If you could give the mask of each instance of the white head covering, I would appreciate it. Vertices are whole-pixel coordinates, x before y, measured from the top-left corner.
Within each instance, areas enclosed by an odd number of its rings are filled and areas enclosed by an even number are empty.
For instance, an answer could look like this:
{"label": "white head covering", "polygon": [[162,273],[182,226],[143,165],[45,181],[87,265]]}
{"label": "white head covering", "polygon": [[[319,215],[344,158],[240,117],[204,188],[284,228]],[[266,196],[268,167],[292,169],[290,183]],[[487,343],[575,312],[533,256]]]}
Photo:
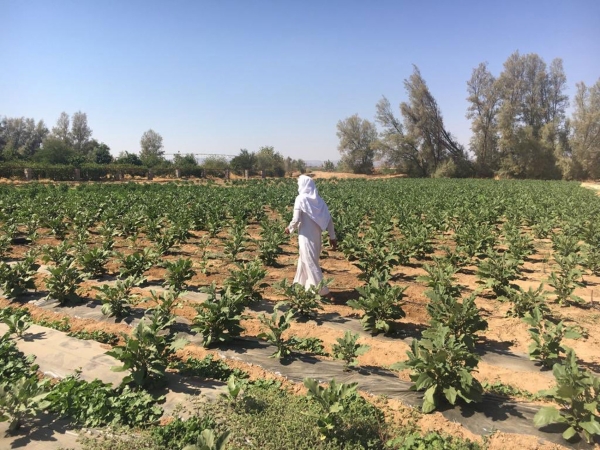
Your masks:
{"label": "white head covering", "polygon": [[295,201],[295,208],[298,208],[309,216],[313,220],[317,223],[322,230],[326,229],[331,219],[331,216],[327,206],[324,201],[319,195],[314,181],[309,177],[305,175],[301,175],[298,179],[298,195]]}

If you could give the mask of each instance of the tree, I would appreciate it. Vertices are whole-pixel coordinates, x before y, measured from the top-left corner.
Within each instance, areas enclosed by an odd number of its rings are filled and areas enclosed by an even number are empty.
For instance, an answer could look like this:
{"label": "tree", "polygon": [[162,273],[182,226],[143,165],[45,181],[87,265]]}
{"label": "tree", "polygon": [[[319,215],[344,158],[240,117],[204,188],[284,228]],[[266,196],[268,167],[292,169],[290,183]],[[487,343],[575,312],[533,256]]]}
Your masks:
{"label": "tree", "polygon": [[178,154],[174,155],[173,161],[173,165],[179,168],[184,167],[194,167],[198,166],[198,164],[194,155],[192,154],[183,155],[183,156],[178,153]]}
{"label": "tree", "polygon": [[74,150],[84,155],[86,149],[85,144],[91,139],[92,131],[87,122],[87,114],[80,111],[73,114],[71,125],[70,140]]}
{"label": "tree", "polygon": [[342,164],[346,166],[353,172],[367,174],[372,172],[375,153],[375,144],[377,140],[377,131],[374,124],[365,119],[362,119],[356,114],[338,122],[337,127],[337,135],[340,141],[338,147],[342,157]]}
{"label": "tree", "polygon": [[153,130],[151,129],[143,133],[140,141],[141,149],[139,156],[144,165],[151,167],[155,166],[164,161],[163,139],[161,135]]}
{"label": "tree", "polygon": [[600,178],[600,77],[597,82],[592,86],[588,87],[582,82],[577,84],[577,91],[574,98],[574,108],[573,117],[571,123],[572,129],[571,142],[573,159],[575,163],[580,165],[583,171],[583,175],[595,179]]}
{"label": "tree", "polygon": [[40,121],[36,124],[33,118],[12,118],[4,117],[0,122],[0,147],[4,159],[11,159],[22,158],[27,159],[33,156],[40,148],[43,140],[48,134],[48,130],[43,121]]}
{"label": "tree", "polygon": [[90,162],[98,164],[109,164],[113,162],[113,158],[110,152],[110,148],[104,143],[100,143],[95,139],[91,139],[85,143],[83,149],[81,153],[86,155],[86,159]]}
{"label": "tree", "polygon": [[498,132],[497,115],[500,105],[499,87],[495,77],[489,71],[486,63],[482,63],[473,71],[471,79],[467,83],[468,97],[467,99],[470,103],[466,117],[472,120],[471,129],[473,133],[470,144],[470,148],[476,156],[476,171],[478,175],[487,176],[493,176],[500,166],[500,155],[498,145]]}
{"label": "tree", "polygon": [[227,158],[228,157],[215,155],[213,156],[209,156],[205,158],[202,163],[202,168],[209,170],[226,170],[229,166],[229,162]]}
{"label": "tree", "polygon": [[262,146],[256,154],[256,164],[257,170],[264,170],[267,176],[276,176],[281,177],[285,175],[285,166],[284,159],[280,153],[275,151],[273,146]]}
{"label": "tree", "polygon": [[43,143],[42,149],[36,153],[34,159],[38,162],[48,164],[68,164],[72,162],[75,154],[71,146],[63,140],[55,136],[48,136]]}
{"label": "tree", "polygon": [[238,155],[233,158],[230,162],[230,166],[235,173],[239,175],[243,174],[243,170],[248,170],[250,174],[254,171],[257,161],[256,156],[254,152],[250,152],[246,149],[241,149]]}
{"label": "tree", "polygon": [[561,176],[557,163],[556,153],[565,130],[565,111],[568,104],[568,98],[564,93],[566,82],[561,59],[555,59],[548,69],[543,59],[536,54],[520,55],[517,50],[504,62],[504,69],[497,80],[501,104],[498,111],[498,121],[500,161],[499,173],[506,176],[525,178],[557,178]]}
{"label": "tree", "polygon": [[142,160],[139,158],[137,154],[131,153],[130,153],[126,151],[120,153],[114,162],[117,164],[131,165],[142,166],[143,164]]}
{"label": "tree", "polygon": [[[434,97],[429,90],[418,68],[414,65],[413,74],[404,83],[408,96],[408,102],[404,102],[400,105],[406,136],[406,141],[410,147],[417,147],[426,174],[434,177],[439,169],[446,176],[465,176],[470,175],[470,164],[463,147],[457,143],[451,133],[445,129],[441,112]],[[453,170],[448,170],[449,164],[453,166]]]}
{"label": "tree", "polygon": [[56,126],[52,128],[52,136],[60,140],[69,145],[71,144],[70,139],[70,120],[69,116],[66,112],[62,112],[58,120],[57,121]]}
{"label": "tree", "polygon": [[328,160],[324,162],[322,167],[323,171],[330,172],[332,172],[336,170],[336,165],[332,161]]}
{"label": "tree", "polygon": [[408,101],[400,103],[400,111],[403,119],[402,123],[394,115],[389,101],[384,96],[377,104],[376,120],[382,126],[383,130],[375,146],[388,165],[397,167],[412,176],[466,176],[471,175],[471,164],[464,149],[445,128],[441,112],[418,68],[414,66],[412,75],[403,82],[408,96]]}

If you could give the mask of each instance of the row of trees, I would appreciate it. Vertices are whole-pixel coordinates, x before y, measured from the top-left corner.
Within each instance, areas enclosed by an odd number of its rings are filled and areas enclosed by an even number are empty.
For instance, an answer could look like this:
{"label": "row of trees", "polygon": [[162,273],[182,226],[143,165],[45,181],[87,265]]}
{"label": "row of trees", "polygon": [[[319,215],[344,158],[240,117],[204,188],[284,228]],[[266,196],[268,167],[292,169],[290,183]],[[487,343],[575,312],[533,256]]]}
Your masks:
{"label": "row of trees", "polygon": [[337,131],[342,162],[356,173],[369,173],[377,159],[412,176],[496,176],[516,178],[600,178],[600,78],[592,88],[578,82],[571,118],[565,115],[570,102],[566,93],[566,80],[561,59],[554,59],[549,67],[537,54],[522,55],[516,52],[505,61],[503,70],[497,78],[489,70],[486,62],[474,69],[467,86],[469,107],[467,113],[473,132],[468,151],[454,138],[444,125],[441,111],[417,67],[404,83],[408,99],[400,104],[400,120],[394,113],[389,101],[384,97],[377,103],[374,123],[355,115],[338,122]]}
{"label": "row of trees", "polygon": [[166,160],[162,135],[151,129],[144,132],[140,140],[140,149],[139,154],[123,151],[117,158],[113,158],[107,145],[92,138],[92,130],[88,124],[87,114],[79,111],[70,116],[63,111],[52,130],[48,129],[43,120],[36,123],[32,118],[16,118],[4,117],[0,119],[0,161],[28,161],[46,164],[67,164],[78,166],[85,163],[108,164],[114,163],[152,167],[170,166],[181,167],[196,167],[200,165],[208,169],[223,169],[230,168],[239,173],[249,170],[252,174],[263,170],[271,176],[283,176],[287,172],[299,171],[303,172],[307,169],[304,161],[285,158],[271,146],[261,147],[258,152],[250,152],[243,148],[238,155],[230,161],[226,157],[210,156],[199,162],[193,154],[175,155],[172,161]]}
{"label": "row of trees", "polygon": [[302,159],[295,160],[289,157],[285,158],[271,146],[265,146],[254,152],[243,149],[230,161],[225,156],[210,156],[199,162],[193,154],[182,155],[176,154],[171,161],[166,160],[162,135],[151,129],[144,132],[140,140],[140,153],[122,152],[117,158],[113,158],[107,145],[92,138],[92,131],[88,124],[86,113],[78,111],[71,118],[66,112],[62,112],[55,126],[50,131],[42,120],[36,123],[32,118],[13,118],[5,117],[0,120],[0,161],[28,161],[46,164],[67,164],[77,166],[85,163],[108,164],[112,163],[153,167],[161,167],[172,166],[181,168],[201,166],[206,169],[222,170],[229,168],[240,174],[247,170],[252,174],[263,171],[270,176],[283,176],[287,173],[298,171],[304,173],[307,166]]}

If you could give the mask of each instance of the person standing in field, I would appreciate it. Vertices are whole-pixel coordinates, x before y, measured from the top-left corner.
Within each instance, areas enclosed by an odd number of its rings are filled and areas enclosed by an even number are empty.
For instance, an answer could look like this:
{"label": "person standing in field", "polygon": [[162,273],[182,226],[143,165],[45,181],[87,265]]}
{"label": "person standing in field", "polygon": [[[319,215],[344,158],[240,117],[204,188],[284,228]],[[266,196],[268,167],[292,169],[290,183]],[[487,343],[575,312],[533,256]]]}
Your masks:
{"label": "person standing in field", "polygon": [[[292,222],[285,228],[285,233],[289,234],[298,229],[299,256],[296,274],[293,282],[301,284],[308,290],[311,286],[316,286],[322,281],[323,277],[319,262],[322,243],[321,233],[327,229],[330,244],[333,250],[337,250],[337,242],[332,219],[328,208],[323,199],[319,196],[314,180],[303,174],[298,179],[298,195],[295,200]],[[332,297],[327,287],[323,287],[319,294],[331,299]]]}

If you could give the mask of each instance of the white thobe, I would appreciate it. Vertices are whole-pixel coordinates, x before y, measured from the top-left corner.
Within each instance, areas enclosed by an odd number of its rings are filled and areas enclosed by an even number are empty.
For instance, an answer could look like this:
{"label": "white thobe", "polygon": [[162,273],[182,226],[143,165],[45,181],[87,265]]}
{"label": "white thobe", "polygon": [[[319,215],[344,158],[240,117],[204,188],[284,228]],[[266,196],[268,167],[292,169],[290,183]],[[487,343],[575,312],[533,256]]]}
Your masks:
{"label": "white thobe", "polygon": [[[298,230],[299,255],[296,274],[293,282],[301,284],[307,289],[312,286],[316,286],[323,280],[323,275],[319,264],[319,260],[322,244],[322,231],[319,225],[313,220],[303,211],[295,208],[293,217],[288,227],[290,231]],[[330,218],[327,228],[329,238],[335,240],[335,234],[333,222]],[[326,286],[318,294],[325,295],[330,292]]]}

